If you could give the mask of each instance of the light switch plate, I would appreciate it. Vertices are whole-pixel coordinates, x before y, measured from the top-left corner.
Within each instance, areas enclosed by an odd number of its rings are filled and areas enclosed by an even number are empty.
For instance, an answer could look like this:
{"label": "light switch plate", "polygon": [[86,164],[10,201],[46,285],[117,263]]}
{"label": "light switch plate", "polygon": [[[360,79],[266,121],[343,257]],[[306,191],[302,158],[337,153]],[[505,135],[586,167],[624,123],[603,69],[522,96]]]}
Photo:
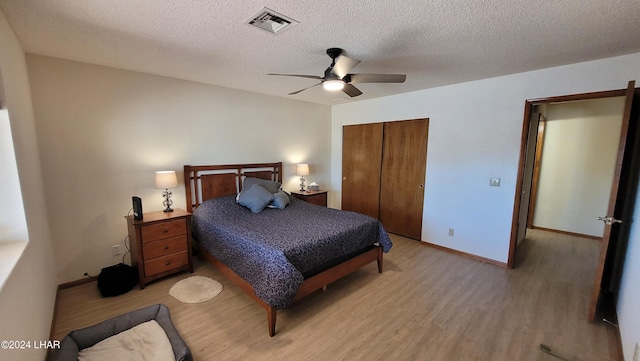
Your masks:
{"label": "light switch plate", "polygon": [[492,186],[496,187],[500,187],[501,178],[495,177],[491,177],[490,180],[489,185]]}

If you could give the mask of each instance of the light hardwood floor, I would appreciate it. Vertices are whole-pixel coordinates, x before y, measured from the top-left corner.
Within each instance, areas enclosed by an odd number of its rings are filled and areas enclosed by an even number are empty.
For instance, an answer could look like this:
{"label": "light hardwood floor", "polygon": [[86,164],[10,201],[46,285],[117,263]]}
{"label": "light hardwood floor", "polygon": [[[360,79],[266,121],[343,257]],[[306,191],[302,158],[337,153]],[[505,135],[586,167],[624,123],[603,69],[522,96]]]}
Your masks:
{"label": "light hardwood floor", "polygon": [[54,339],[61,339],[71,330],[87,326],[122,313],[157,303],[164,303],[169,307],[174,323],[197,360],[512,360],[554,360],[539,350],[540,343],[548,344],[556,353],[571,360],[619,360],[617,332],[612,326],[588,323],[587,316],[599,245],[598,241],[534,230],[530,230],[518,253],[515,269],[509,270],[422,245],[416,241],[393,235],[394,247],[385,257],[384,273],[378,274],[375,262],[329,286],[327,291],[314,293],[287,310],[279,311],[275,338],[268,337],[266,312],[210,265],[196,256],[195,274],[211,277],[224,284],[224,291],[212,300],[199,304],[183,304],[168,295],[169,288],[176,282],[191,275],[184,273],[151,283],[142,291],[137,288],[124,295],[111,298],[101,298],[95,282],[63,290],[59,293]]}

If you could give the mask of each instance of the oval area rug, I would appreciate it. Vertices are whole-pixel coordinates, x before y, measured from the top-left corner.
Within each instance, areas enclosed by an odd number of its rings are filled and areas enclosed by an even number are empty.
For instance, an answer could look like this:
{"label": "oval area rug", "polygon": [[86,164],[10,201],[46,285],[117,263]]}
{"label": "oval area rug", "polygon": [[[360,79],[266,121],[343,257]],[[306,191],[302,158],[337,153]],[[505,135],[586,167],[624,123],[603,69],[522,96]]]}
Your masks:
{"label": "oval area rug", "polygon": [[218,295],[223,289],[222,284],[210,278],[201,276],[192,276],[177,282],[168,292],[171,296],[184,303],[200,303],[211,299]]}

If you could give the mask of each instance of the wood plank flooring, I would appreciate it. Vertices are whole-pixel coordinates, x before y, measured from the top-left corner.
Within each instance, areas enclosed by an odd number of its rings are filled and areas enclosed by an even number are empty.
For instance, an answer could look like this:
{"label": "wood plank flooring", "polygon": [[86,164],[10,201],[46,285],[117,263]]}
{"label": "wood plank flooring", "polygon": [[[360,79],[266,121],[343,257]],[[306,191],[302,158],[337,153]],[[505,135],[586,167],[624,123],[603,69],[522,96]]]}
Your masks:
{"label": "wood plank flooring", "polygon": [[599,247],[599,241],[529,229],[526,240],[518,251],[515,269],[509,270],[422,245],[417,241],[392,235],[394,245],[390,253],[385,254],[384,273],[378,274],[375,262],[329,286],[327,291],[314,293],[287,310],[279,311],[275,338],[268,337],[266,312],[208,263],[195,256],[195,274],[211,277],[224,284],[224,291],[212,300],[199,304],[183,304],[168,295],[169,288],[176,282],[192,274],[182,273],[151,283],[142,291],[137,288],[124,295],[102,299],[94,282],[60,291],[53,339],[62,339],[69,331],[87,326],[122,313],[157,303],[164,303],[169,307],[174,323],[197,360],[510,360],[554,360],[539,350],[540,343],[548,345],[558,354],[573,361],[620,360],[617,331],[610,325],[588,323],[587,316]]}

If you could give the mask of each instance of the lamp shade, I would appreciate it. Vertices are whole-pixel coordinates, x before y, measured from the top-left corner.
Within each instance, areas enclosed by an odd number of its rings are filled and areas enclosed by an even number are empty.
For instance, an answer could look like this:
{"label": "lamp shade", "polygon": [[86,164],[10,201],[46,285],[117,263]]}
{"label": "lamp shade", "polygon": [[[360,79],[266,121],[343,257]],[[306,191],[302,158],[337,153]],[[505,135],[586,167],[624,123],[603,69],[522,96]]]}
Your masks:
{"label": "lamp shade", "polygon": [[178,182],[177,177],[175,171],[157,171],[155,178],[155,188],[163,189],[174,188],[178,186]]}
{"label": "lamp shade", "polygon": [[304,176],[309,175],[309,165],[307,164],[297,164],[296,173],[296,174],[300,176]]}

